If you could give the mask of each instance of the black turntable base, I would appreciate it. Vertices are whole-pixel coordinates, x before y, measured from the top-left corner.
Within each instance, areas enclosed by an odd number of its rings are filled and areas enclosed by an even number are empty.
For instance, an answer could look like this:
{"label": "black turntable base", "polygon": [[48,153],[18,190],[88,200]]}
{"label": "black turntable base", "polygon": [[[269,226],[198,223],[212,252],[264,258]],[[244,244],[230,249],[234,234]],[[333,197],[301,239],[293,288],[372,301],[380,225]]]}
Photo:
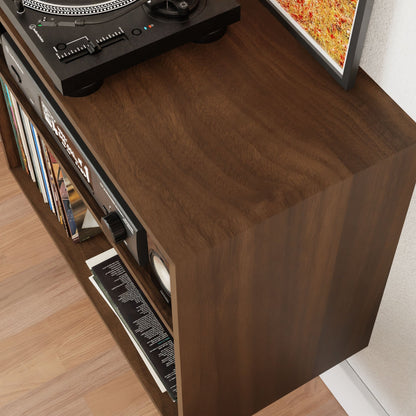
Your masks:
{"label": "black turntable base", "polygon": [[239,20],[240,16],[240,7],[236,0],[82,0],[76,2],[69,0],[0,0],[1,7],[50,76],[58,90],[64,95],[77,96],[89,94],[100,86],[104,78],[139,62],[190,41],[201,42],[214,41],[223,35],[227,26]]}

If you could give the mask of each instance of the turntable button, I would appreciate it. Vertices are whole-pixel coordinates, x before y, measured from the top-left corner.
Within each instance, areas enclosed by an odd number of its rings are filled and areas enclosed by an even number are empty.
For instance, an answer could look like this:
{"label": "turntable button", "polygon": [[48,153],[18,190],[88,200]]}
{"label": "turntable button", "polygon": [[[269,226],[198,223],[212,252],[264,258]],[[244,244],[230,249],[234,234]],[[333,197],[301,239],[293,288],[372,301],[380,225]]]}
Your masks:
{"label": "turntable button", "polygon": [[132,29],[131,33],[135,36],[137,36],[141,35],[142,31],[142,30],[138,28],[133,28],[135,29]]}

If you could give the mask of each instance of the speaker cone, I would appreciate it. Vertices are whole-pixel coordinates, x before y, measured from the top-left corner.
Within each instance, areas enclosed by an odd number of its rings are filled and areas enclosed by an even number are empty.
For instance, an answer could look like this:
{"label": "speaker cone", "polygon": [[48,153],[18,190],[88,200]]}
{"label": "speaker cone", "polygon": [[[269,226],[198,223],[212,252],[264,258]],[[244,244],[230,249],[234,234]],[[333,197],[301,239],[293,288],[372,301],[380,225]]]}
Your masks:
{"label": "speaker cone", "polygon": [[171,283],[170,274],[162,258],[155,251],[151,251],[150,256],[150,261],[155,275],[166,294],[171,296]]}

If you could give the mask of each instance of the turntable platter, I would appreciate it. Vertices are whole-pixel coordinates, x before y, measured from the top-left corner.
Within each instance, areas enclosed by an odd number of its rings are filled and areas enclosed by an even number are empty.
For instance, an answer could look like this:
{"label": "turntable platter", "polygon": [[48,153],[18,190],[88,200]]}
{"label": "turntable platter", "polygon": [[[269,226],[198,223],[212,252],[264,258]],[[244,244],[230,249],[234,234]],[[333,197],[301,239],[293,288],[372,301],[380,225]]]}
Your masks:
{"label": "turntable platter", "polygon": [[65,16],[83,16],[94,15],[114,11],[134,3],[138,0],[106,0],[108,1],[86,0],[80,1],[81,4],[76,4],[71,0],[48,0],[44,1],[40,0],[23,0],[24,6],[42,13]]}

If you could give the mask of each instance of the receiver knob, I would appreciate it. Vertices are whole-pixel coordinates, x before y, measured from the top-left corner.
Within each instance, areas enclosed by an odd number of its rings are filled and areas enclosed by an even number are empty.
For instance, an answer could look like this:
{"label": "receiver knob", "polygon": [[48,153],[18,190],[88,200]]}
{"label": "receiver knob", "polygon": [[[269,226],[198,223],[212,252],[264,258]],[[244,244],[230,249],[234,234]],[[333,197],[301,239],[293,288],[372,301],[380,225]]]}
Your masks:
{"label": "receiver knob", "polygon": [[101,218],[101,222],[104,226],[104,232],[114,243],[118,243],[122,241],[127,238],[127,233],[126,229],[122,220],[117,212],[112,212],[105,216]]}

